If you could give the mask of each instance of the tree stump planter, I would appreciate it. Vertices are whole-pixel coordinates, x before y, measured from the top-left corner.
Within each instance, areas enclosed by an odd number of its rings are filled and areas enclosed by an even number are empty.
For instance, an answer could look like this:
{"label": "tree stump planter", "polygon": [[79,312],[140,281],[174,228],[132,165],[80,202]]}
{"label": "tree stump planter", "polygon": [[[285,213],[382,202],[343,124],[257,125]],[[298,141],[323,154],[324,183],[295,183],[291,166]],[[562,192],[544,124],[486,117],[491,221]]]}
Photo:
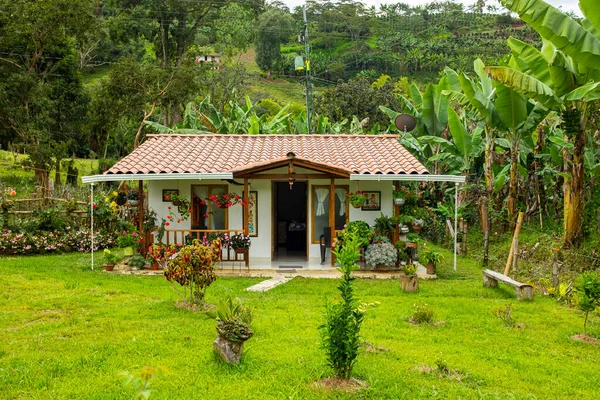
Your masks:
{"label": "tree stump planter", "polygon": [[228,363],[233,364],[239,364],[242,355],[244,350],[244,342],[231,341],[224,337],[219,335],[214,342],[213,346],[214,350],[222,359]]}
{"label": "tree stump planter", "polygon": [[218,336],[212,345],[214,350],[225,362],[233,364],[239,364],[244,348],[244,342],[253,336],[253,331],[245,324],[238,321],[217,321],[217,328]]}
{"label": "tree stump planter", "polygon": [[401,275],[401,284],[403,291],[408,292],[417,292],[419,287],[418,286],[418,279],[417,275],[411,275],[409,276],[405,275]]}

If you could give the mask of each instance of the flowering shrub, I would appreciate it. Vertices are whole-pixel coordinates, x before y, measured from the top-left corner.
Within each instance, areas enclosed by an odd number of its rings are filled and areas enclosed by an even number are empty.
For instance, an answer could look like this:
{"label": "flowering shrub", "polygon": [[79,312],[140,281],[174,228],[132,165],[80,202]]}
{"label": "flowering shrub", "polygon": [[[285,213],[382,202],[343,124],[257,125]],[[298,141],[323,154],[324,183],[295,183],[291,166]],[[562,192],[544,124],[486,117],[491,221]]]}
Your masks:
{"label": "flowering shrub", "polygon": [[118,237],[117,242],[120,248],[131,247],[137,248],[140,244],[140,237],[138,233],[134,231],[134,232],[130,233],[125,231],[123,231],[121,235]]}
{"label": "flowering shrub", "polygon": [[[167,226],[169,226],[170,222],[175,222],[179,223],[186,220],[190,217],[193,210],[192,209],[188,202],[179,206],[174,207],[170,206],[168,207],[169,213],[167,217]],[[179,216],[178,218],[174,211],[175,209],[179,212]],[[202,200],[201,205],[203,205],[206,203]]]}
{"label": "flowering shrub", "polygon": [[365,255],[366,266],[373,268],[379,265],[388,266],[394,266],[397,260],[397,251],[394,246],[390,243],[376,243],[368,246]]}
{"label": "flowering shrub", "polygon": [[[9,230],[4,230],[0,232],[0,253],[5,254],[22,254],[20,255],[75,251],[80,252],[89,252],[91,248],[91,240],[89,228],[76,228],[67,226],[64,232],[60,233],[50,232],[26,233]],[[100,232],[94,232],[94,251],[105,248],[116,247],[116,241],[114,235],[110,233]]]}
{"label": "flowering shrub", "polygon": [[242,205],[245,204],[246,200],[242,201],[242,197],[236,194],[232,193],[225,193],[221,194],[214,194],[210,195],[208,199],[213,202],[214,205],[219,208],[226,208],[230,207],[235,204],[241,203]]}
{"label": "flowering shrub", "polygon": [[11,187],[6,188],[0,192],[0,207],[6,209],[10,208],[13,204],[13,199],[16,195],[16,191]]}
{"label": "flowering shrub", "polygon": [[210,284],[216,280],[215,266],[221,253],[221,245],[220,240],[215,240],[211,245],[207,246],[203,245],[199,240],[194,240],[191,245],[183,246],[175,258],[169,261],[164,273],[166,279],[173,283],[177,283],[185,289],[182,296],[184,300],[189,299],[190,304],[202,304],[204,300],[205,291]]}
{"label": "flowering shrub", "polygon": [[357,192],[351,192],[347,194],[348,200],[353,207],[358,208],[362,207],[367,199],[366,195],[364,194],[359,190],[355,191]]}
{"label": "flowering shrub", "polygon": [[251,245],[251,240],[249,236],[245,236],[241,233],[239,233],[232,236],[231,235],[230,242],[230,246],[235,249],[237,248],[242,249],[246,249],[250,247]]}

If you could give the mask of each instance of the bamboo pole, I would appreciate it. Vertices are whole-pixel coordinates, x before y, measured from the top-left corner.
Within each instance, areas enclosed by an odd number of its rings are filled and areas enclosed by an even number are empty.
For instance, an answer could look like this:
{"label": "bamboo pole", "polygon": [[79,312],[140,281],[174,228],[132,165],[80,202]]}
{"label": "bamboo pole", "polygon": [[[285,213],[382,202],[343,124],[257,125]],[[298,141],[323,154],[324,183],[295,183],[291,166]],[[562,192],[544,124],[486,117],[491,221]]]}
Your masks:
{"label": "bamboo pole", "polygon": [[515,268],[517,263],[512,260],[515,258],[517,258],[516,255],[518,244],[518,239],[523,221],[524,216],[524,212],[519,212],[517,223],[514,234],[508,259],[505,268],[504,275],[507,276],[509,275],[511,266],[513,263]]}

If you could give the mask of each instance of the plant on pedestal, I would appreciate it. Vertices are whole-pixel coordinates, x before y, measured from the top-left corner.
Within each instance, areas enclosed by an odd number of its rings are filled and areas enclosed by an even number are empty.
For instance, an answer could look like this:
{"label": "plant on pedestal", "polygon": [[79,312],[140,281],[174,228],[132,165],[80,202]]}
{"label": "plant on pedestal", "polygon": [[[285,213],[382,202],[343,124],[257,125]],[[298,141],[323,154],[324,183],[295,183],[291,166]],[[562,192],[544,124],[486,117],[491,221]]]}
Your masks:
{"label": "plant on pedestal", "polygon": [[222,357],[227,363],[239,364],[244,347],[244,342],[253,337],[253,332],[249,326],[252,320],[252,314],[251,310],[243,306],[238,299],[232,300],[229,296],[225,302],[219,301],[215,311],[207,312],[207,315],[217,320],[217,330],[218,336],[213,345],[214,351]]}

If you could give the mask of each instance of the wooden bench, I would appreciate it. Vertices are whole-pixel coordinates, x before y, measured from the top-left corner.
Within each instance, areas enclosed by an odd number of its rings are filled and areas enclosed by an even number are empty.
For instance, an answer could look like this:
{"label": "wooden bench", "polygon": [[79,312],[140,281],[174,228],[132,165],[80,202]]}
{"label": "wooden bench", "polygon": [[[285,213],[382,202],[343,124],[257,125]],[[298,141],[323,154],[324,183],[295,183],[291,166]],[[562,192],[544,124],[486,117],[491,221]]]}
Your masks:
{"label": "wooden bench", "polygon": [[483,271],[483,282],[484,286],[489,287],[498,287],[498,281],[501,281],[512,286],[516,287],[516,294],[518,300],[533,300],[533,296],[534,294],[532,286],[527,284],[521,283],[514,280],[509,277],[497,272],[487,269]]}

